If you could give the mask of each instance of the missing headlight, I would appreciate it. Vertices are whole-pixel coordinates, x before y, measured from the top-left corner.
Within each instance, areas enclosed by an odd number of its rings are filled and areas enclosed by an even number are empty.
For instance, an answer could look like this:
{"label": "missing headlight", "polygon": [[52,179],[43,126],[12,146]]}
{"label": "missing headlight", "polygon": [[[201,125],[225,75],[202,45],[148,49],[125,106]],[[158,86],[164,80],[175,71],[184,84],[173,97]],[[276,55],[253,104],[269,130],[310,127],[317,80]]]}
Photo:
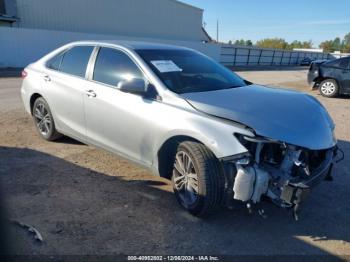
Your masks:
{"label": "missing headlight", "polygon": [[[282,207],[288,207],[299,204],[302,198],[290,199],[286,198],[287,193],[299,193],[301,184],[307,187],[316,180],[321,180],[330,168],[332,155],[334,155],[333,148],[322,150],[312,150],[261,137],[250,137],[240,134],[234,134],[239,141],[248,151],[245,155],[237,155],[233,162],[236,166],[236,172],[233,179],[233,198],[248,203],[258,203],[263,195],[276,204]],[[246,161],[248,154],[250,161]],[[293,189],[288,191],[289,187]]]}

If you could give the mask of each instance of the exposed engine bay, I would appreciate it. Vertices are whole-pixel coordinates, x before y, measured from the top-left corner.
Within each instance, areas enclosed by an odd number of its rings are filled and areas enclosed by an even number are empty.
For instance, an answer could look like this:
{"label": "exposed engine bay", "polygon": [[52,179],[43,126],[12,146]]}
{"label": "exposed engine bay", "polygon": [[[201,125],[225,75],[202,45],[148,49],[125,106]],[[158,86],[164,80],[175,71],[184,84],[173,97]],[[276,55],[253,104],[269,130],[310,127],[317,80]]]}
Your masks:
{"label": "exposed engine bay", "polygon": [[248,149],[249,153],[238,157],[230,162],[234,165],[232,168],[233,178],[231,183],[232,191],[230,193],[233,199],[246,202],[249,210],[253,205],[258,203],[263,199],[268,199],[280,207],[287,208],[293,208],[295,220],[298,220],[298,213],[300,204],[308,194],[312,187],[322,180],[332,180],[331,172],[332,172],[333,161],[337,153],[338,148],[336,147],[324,150],[309,150],[304,148],[262,138],[250,137],[240,135],[236,135],[240,142]]}

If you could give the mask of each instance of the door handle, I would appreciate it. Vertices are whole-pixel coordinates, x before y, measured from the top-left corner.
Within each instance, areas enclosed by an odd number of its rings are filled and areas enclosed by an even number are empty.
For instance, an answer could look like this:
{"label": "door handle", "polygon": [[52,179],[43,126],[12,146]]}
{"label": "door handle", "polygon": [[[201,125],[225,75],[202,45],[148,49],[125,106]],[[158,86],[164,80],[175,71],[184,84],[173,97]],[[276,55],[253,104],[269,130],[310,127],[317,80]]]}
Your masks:
{"label": "door handle", "polygon": [[95,90],[86,90],[86,95],[89,97],[95,97],[98,95],[93,91]]}
{"label": "door handle", "polygon": [[49,75],[44,75],[43,77],[44,81],[49,82],[51,81],[51,79]]}

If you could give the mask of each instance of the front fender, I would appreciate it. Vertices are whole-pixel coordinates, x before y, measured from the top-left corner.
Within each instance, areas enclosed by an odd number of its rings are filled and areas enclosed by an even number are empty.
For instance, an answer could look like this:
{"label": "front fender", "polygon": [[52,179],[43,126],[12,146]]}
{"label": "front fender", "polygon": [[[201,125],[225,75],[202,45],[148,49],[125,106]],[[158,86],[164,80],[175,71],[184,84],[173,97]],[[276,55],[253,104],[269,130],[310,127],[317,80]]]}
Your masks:
{"label": "front fender", "polygon": [[244,134],[248,136],[255,136],[252,132],[247,129],[238,126],[231,122],[218,119],[214,119],[208,116],[206,120],[202,119],[197,121],[192,121],[189,125],[185,125],[190,128],[174,129],[167,132],[159,139],[155,148],[154,156],[156,157],[160,148],[169,140],[176,137],[181,136],[185,136],[197,140],[209,148],[214,154],[217,158],[221,158],[230,156],[242,153],[247,152],[247,149],[238,141],[234,135],[236,133]]}

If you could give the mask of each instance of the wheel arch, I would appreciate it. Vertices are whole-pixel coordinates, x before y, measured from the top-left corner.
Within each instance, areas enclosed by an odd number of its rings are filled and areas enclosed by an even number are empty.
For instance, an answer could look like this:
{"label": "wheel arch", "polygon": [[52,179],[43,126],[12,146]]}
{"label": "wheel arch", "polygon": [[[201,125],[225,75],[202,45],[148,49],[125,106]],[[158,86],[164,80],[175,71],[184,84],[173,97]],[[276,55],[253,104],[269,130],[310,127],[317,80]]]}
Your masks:
{"label": "wheel arch", "polygon": [[337,83],[339,90],[341,87],[340,82],[334,77],[329,75],[325,75],[325,76],[320,77],[320,81],[319,84],[323,81],[327,80],[328,79],[333,80]]}
{"label": "wheel arch", "polygon": [[158,140],[154,148],[152,169],[159,175],[163,177],[169,177],[169,173],[167,169],[169,167],[169,163],[175,155],[174,153],[177,145],[182,142],[187,140],[191,141],[195,141],[204,145],[210,150],[217,159],[232,156],[238,154],[247,152],[247,150],[237,139],[234,135],[234,133],[244,134],[250,136],[255,136],[252,132],[243,128],[238,127],[225,122],[211,122],[207,125],[197,126],[197,129],[180,129],[172,130],[163,134],[162,138]]}
{"label": "wheel arch", "polygon": [[196,142],[200,143],[207,147],[214,155],[215,157],[215,154],[211,148],[197,138],[193,136],[185,135],[174,135],[163,142],[161,146],[157,152],[156,161],[157,159],[157,167],[159,175],[162,177],[169,179],[171,178],[172,170],[172,166],[176,152],[177,146],[181,143],[185,141],[189,141]]}
{"label": "wheel arch", "polygon": [[38,93],[33,93],[30,97],[29,104],[30,102],[30,112],[33,116],[33,109],[34,103],[36,100],[37,99],[40,97],[44,97],[40,94]]}

